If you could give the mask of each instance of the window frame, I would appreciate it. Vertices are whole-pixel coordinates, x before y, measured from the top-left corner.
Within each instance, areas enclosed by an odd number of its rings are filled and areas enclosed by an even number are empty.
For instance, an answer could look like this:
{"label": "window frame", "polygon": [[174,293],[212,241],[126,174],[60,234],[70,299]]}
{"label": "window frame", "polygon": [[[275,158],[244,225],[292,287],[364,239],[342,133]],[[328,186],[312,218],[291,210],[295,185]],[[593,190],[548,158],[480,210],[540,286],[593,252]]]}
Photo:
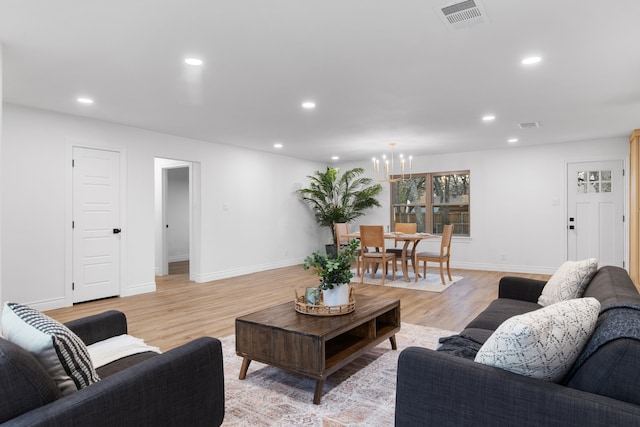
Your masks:
{"label": "window frame", "polygon": [[[470,198],[471,186],[471,174],[470,170],[457,170],[455,171],[446,171],[422,173],[413,173],[409,179],[425,177],[425,199],[424,204],[420,203],[413,203],[409,204],[403,203],[394,203],[396,188],[395,182],[391,181],[390,192],[390,211],[391,227],[395,229],[397,207],[424,207],[424,223],[425,231],[440,235],[442,233],[433,233],[434,226],[433,222],[434,218],[433,211],[434,206],[451,206],[451,203],[434,203],[433,190],[433,185],[434,177],[456,175],[468,175],[467,192],[467,198],[466,202],[454,205],[461,206],[467,206],[468,222],[468,233],[457,233],[454,227],[454,236],[459,237],[471,237],[471,202]],[[392,179],[401,180],[401,176],[393,176]]]}

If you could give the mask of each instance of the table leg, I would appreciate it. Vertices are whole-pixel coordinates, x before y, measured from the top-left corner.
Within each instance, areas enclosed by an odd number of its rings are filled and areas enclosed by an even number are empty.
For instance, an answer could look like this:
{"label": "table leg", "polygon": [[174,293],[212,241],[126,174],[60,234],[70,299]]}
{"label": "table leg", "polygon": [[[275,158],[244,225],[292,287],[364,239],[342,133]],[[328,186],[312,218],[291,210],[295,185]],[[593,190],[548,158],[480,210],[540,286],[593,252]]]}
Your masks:
{"label": "table leg", "polygon": [[416,268],[416,252],[417,246],[420,241],[420,239],[416,239],[413,243],[412,249],[411,252],[412,256],[411,259],[411,263],[414,273],[417,277],[419,277],[419,273],[417,269]]}
{"label": "table leg", "polygon": [[246,374],[249,366],[251,362],[251,359],[244,357],[243,360],[241,367],[239,376],[239,380],[243,380],[246,378]]}
{"label": "table leg", "polygon": [[393,350],[397,350],[397,344],[395,335],[394,335],[389,338],[391,345],[391,346]]}
{"label": "table leg", "polygon": [[410,280],[408,274],[407,252],[409,244],[410,244],[410,240],[405,240],[401,256],[401,263],[403,272],[404,280],[407,282],[411,281]]}
{"label": "table leg", "polygon": [[319,379],[316,384],[313,402],[315,404],[320,404],[323,389],[324,385],[324,379]]}

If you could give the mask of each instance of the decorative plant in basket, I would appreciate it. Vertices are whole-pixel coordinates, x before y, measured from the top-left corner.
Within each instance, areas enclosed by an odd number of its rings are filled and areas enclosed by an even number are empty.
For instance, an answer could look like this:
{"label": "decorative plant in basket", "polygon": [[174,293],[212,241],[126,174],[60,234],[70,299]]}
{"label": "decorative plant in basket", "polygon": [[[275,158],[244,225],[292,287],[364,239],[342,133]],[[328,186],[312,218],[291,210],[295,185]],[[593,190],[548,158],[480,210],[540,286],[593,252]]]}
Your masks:
{"label": "decorative plant in basket", "polygon": [[344,246],[334,255],[330,255],[324,254],[318,251],[305,258],[303,266],[305,270],[313,269],[313,273],[320,276],[320,285],[317,287],[322,290],[324,303],[326,305],[336,305],[347,304],[349,301],[350,281],[353,276],[351,269],[351,265],[356,259],[356,253],[359,247],[359,240],[354,239]]}

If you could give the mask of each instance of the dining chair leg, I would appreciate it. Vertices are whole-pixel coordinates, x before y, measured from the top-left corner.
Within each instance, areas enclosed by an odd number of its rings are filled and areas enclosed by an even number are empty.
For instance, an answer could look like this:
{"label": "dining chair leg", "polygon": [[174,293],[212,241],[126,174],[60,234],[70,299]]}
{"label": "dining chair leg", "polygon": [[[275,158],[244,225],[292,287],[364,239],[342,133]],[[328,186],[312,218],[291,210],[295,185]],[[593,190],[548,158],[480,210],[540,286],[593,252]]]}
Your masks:
{"label": "dining chair leg", "polygon": [[443,263],[444,262],[440,261],[440,275],[443,286],[446,286],[446,283],[444,278]]}
{"label": "dining chair leg", "polygon": [[383,262],[382,274],[382,278],[381,285],[384,285],[387,271],[387,263],[385,262]]}
{"label": "dining chair leg", "polygon": [[447,264],[446,269],[447,267],[447,272],[449,279],[449,281],[452,281],[452,277],[450,271],[450,261],[451,260],[447,259]]}

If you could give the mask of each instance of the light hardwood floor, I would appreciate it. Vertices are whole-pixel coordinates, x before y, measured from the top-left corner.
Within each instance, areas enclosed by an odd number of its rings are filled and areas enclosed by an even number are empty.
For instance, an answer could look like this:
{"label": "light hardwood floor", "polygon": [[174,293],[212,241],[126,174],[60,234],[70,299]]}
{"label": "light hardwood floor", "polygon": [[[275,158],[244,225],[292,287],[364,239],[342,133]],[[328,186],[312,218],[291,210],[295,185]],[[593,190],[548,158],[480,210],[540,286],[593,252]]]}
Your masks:
{"label": "light hardwood floor", "polygon": [[[48,315],[62,322],[112,309],[123,311],[127,316],[130,334],[144,339],[150,345],[159,346],[164,352],[200,336],[211,336],[219,338],[234,334],[235,317],[290,300],[293,308],[294,290],[317,285],[318,278],[298,266],[293,266],[205,283],[196,283],[188,281],[188,273],[160,277],[156,277],[157,288],[156,292],[121,298],[112,298],[78,304],[71,307],[47,311]],[[497,296],[498,280],[506,274],[547,280],[549,276],[543,275],[506,273],[452,269],[452,274],[465,277],[460,281],[442,293],[425,292],[387,287],[355,284],[356,306],[358,294],[401,299],[401,316],[403,322],[459,331]]]}

